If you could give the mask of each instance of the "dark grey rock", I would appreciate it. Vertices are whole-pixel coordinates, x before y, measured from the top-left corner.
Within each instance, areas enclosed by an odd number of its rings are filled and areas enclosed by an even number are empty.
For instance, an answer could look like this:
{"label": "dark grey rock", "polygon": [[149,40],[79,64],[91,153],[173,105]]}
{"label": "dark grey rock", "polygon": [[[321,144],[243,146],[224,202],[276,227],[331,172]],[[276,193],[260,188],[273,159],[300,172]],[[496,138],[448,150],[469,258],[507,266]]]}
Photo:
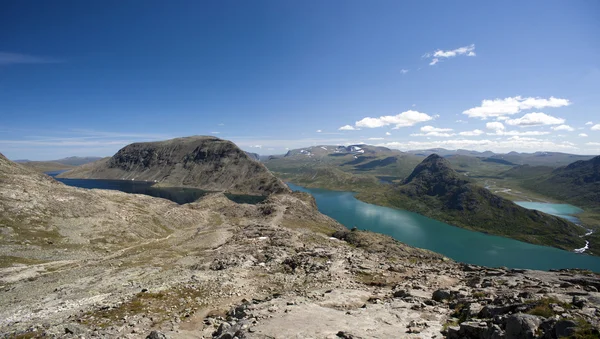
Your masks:
{"label": "dark grey rock", "polygon": [[450,299],[452,295],[451,295],[450,291],[442,289],[438,289],[433,293],[432,298],[434,300],[440,302],[444,300],[448,300]]}
{"label": "dark grey rock", "polygon": [[506,339],[532,339],[536,337],[536,332],[538,328],[542,322],[540,318],[536,316],[527,314],[518,313],[507,317],[506,322]]}
{"label": "dark grey rock", "polygon": [[484,321],[483,323],[475,321],[470,321],[468,322],[464,322],[460,324],[460,336],[468,338],[484,338],[484,334],[488,332],[488,326]]}
{"label": "dark grey rock", "polygon": [[568,337],[574,334],[576,330],[577,326],[577,324],[575,321],[564,319],[558,321],[554,327],[555,331],[554,331],[557,338]]}
{"label": "dark grey rock", "polygon": [[145,338],[148,339],[167,339],[167,336],[161,332],[159,331],[153,331]]}
{"label": "dark grey rock", "polygon": [[393,292],[393,297],[396,298],[402,298],[411,296],[409,292],[405,290],[398,290]]}
{"label": "dark grey rock", "polygon": [[586,298],[578,296],[573,296],[572,301],[572,303],[575,307],[582,308],[588,303],[588,300]]}

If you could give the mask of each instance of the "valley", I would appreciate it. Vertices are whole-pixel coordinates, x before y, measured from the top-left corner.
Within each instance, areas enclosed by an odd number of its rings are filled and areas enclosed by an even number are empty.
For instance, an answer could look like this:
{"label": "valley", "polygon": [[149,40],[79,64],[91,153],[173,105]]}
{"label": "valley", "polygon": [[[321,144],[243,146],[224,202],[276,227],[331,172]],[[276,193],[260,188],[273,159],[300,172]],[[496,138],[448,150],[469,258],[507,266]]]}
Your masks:
{"label": "valley", "polygon": [[[403,154],[404,161],[398,159],[393,164],[380,162],[367,171],[355,168],[365,160],[362,156],[348,148],[334,153],[323,151],[337,148],[329,146],[322,147],[318,146],[289,152],[285,156],[265,161],[265,165],[283,179],[304,187],[357,192],[357,198],[377,205],[406,208],[457,225],[471,228],[475,222],[471,220],[466,224],[445,212],[440,213],[424,206],[432,206],[430,202],[419,205],[396,202],[391,202],[387,197],[410,174],[409,167],[436,151],[442,154],[454,170],[466,180],[473,182],[499,196],[512,201],[533,201],[555,203],[573,203],[553,197],[534,189],[538,186],[526,180],[532,177],[539,178],[552,172],[556,167],[569,165],[569,161],[591,161],[592,156],[576,156],[560,153],[541,152],[534,154],[521,154],[514,152],[508,155],[462,151],[433,150],[429,151],[402,152],[360,145],[370,157],[369,162],[387,158],[392,154]],[[577,216],[583,227],[581,233],[572,239],[579,245],[569,247],[571,250],[583,248],[588,240],[590,244],[587,253],[594,254],[600,253],[598,231],[591,234],[585,230],[597,230],[600,226],[598,204],[575,201],[576,205],[585,210]],[[550,237],[542,243],[556,245],[555,237]],[[491,231],[484,226],[479,229],[485,232]],[[534,165],[517,165],[529,161]],[[575,240],[582,235],[586,240]],[[355,166],[349,168],[349,162]]]}

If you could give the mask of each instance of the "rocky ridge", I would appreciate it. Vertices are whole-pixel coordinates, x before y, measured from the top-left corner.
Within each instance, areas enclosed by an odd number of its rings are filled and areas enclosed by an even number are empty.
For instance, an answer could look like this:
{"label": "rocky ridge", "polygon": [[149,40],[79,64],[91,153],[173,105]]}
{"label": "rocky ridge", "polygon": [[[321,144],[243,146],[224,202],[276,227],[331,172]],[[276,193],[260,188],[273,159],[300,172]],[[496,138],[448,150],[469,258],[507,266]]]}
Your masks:
{"label": "rocky ridge", "polygon": [[265,195],[276,193],[290,192],[289,188],[280,180],[273,176],[266,167],[256,160],[249,157],[247,153],[238,148],[234,143],[214,137],[202,136],[196,136],[155,142],[134,143],[124,147],[113,156],[93,163],[83,165],[58,176],[64,178],[106,179],[150,181],[155,182],[160,186],[193,187],[211,191],[225,191],[238,194]]}
{"label": "rocky ridge", "polygon": [[0,211],[2,216],[0,245],[0,335],[5,337],[128,338],[366,338],[380,337],[411,338],[554,338],[564,335],[598,336],[600,310],[600,277],[594,273],[579,271],[548,272],[481,267],[456,263],[436,253],[407,246],[383,235],[347,229],[318,212],[313,198],[303,193],[274,194],[258,205],[236,204],[217,192],[196,202],[180,206],[162,199],[111,191],[79,189],[65,186],[48,177],[8,161],[0,155]]}

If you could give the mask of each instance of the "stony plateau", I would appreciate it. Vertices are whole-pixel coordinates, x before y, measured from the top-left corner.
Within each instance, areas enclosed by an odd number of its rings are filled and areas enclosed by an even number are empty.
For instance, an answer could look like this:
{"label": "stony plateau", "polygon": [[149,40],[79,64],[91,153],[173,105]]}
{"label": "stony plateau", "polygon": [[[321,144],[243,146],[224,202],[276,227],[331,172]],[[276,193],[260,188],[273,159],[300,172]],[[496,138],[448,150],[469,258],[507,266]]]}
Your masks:
{"label": "stony plateau", "polygon": [[258,205],[236,204],[220,193],[211,194],[194,203],[179,205],[166,200],[112,191],[80,189],[66,186],[44,175],[11,162],[0,155],[0,294],[0,332],[4,337],[133,338],[440,338],[553,338],[570,335],[581,338],[597,338],[600,315],[600,277],[592,272],[576,271],[549,272],[481,267],[456,263],[438,254],[410,247],[383,235],[348,229],[318,212],[311,196],[300,193],[277,193]]}

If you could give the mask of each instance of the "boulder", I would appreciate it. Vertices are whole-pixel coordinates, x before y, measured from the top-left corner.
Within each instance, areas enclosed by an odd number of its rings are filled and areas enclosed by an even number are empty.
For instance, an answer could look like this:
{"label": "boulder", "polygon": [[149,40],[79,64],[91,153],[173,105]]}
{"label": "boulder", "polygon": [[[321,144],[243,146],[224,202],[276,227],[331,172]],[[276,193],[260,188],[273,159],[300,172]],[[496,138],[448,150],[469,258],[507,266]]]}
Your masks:
{"label": "boulder", "polygon": [[569,337],[575,333],[577,327],[577,323],[576,322],[572,320],[563,319],[559,321],[555,324],[554,331],[557,338]]}
{"label": "boulder", "polygon": [[506,339],[532,339],[536,337],[536,332],[538,328],[542,322],[540,318],[536,316],[522,313],[518,313],[507,317],[506,323]]}
{"label": "boulder", "polygon": [[161,332],[159,331],[151,331],[149,335],[145,337],[147,338],[145,339],[167,339],[167,336]]}
{"label": "boulder", "polygon": [[432,298],[435,302],[436,301],[440,302],[444,300],[449,300],[451,297],[452,296],[449,290],[442,289],[438,289],[433,293]]}

